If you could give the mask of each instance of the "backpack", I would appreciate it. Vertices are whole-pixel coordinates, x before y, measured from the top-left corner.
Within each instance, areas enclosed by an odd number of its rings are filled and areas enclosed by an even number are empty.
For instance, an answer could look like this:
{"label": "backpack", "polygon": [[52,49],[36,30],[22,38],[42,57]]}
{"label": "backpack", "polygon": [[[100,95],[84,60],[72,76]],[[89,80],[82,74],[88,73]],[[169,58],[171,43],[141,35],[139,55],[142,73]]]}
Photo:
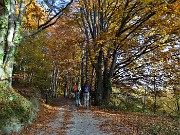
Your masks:
{"label": "backpack", "polygon": [[78,92],[82,91],[81,90],[81,86],[79,84],[78,86]]}
{"label": "backpack", "polygon": [[78,92],[78,87],[76,86],[74,86],[74,92]]}
{"label": "backpack", "polygon": [[88,93],[89,92],[89,88],[88,85],[85,85],[84,90],[85,93]]}

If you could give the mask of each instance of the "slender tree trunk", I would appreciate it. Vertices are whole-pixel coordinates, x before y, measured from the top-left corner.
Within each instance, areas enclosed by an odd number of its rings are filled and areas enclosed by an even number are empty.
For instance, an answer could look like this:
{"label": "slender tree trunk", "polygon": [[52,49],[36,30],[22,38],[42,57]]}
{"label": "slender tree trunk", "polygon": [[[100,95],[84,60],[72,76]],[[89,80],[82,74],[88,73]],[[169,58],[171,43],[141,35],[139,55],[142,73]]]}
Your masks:
{"label": "slender tree trunk", "polygon": [[146,101],[147,95],[146,94],[147,92],[145,88],[144,98],[143,99],[143,104],[142,111],[145,112],[146,106]]}
{"label": "slender tree trunk", "polygon": [[95,78],[94,77],[95,72],[93,71],[95,71],[93,67],[91,74],[90,87],[91,89],[93,87],[93,83]]}
{"label": "slender tree trunk", "polygon": [[68,96],[67,95],[68,85],[68,70],[67,73],[66,73],[64,81],[65,81],[64,88],[64,97]]}
{"label": "slender tree trunk", "polygon": [[156,113],[157,105],[157,91],[155,86],[156,84],[155,79],[155,75],[154,77],[154,93],[155,91],[154,100],[154,106],[153,107],[154,113]]}
{"label": "slender tree trunk", "polygon": [[85,85],[84,84],[84,50],[82,50],[82,54],[81,65],[81,86]]}
{"label": "slender tree trunk", "polygon": [[[86,63],[85,72],[85,76],[86,82],[89,82],[89,78],[88,65],[88,49],[86,49]],[[86,47],[87,47],[87,46],[86,45]]]}
{"label": "slender tree trunk", "polygon": [[55,66],[54,69],[52,72],[51,83],[50,88],[50,92],[52,96],[52,97],[56,97],[57,91],[57,83],[58,79],[57,81],[58,74],[58,70]]}
{"label": "slender tree trunk", "polygon": [[57,97],[57,93],[58,83],[58,70],[56,66],[55,70],[54,83],[53,81],[54,87],[54,97]]}
{"label": "slender tree trunk", "polygon": [[173,87],[175,100],[176,105],[177,109],[177,112],[180,113],[180,103],[179,105],[180,97],[180,91],[179,86],[175,86],[177,87]]}
{"label": "slender tree trunk", "polygon": [[180,109],[179,100],[180,99],[178,94],[177,96],[176,94],[176,101],[177,109],[178,113],[180,113]]}

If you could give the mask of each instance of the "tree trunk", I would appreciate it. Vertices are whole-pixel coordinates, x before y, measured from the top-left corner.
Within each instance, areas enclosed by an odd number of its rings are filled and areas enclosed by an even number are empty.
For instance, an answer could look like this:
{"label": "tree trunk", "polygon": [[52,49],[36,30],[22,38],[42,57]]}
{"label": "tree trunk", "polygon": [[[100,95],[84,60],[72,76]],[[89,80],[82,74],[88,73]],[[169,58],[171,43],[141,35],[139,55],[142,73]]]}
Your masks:
{"label": "tree trunk", "polygon": [[[110,101],[110,97],[112,92],[112,76],[114,72],[114,68],[116,63],[117,57],[117,52],[115,49],[113,52],[112,58],[112,62],[110,63],[108,58],[105,58],[104,61],[104,66],[103,79],[104,89],[103,96],[103,100],[104,100],[108,103]],[[109,55],[111,55],[110,53],[110,49],[108,52]],[[108,68],[109,66],[109,70]],[[115,46],[115,43],[114,44]]]}
{"label": "tree trunk", "polygon": [[95,94],[95,98],[94,96],[95,100],[94,98],[95,105],[100,105],[102,101],[103,97],[103,90],[104,92],[103,87],[103,82],[102,71],[100,71],[101,69],[98,71],[96,71],[96,83]]}
{"label": "tree trunk", "polygon": [[104,86],[103,84],[104,89],[103,94],[103,100],[107,102],[109,102],[110,98],[110,95],[112,91],[111,79],[110,75],[108,71],[108,64],[109,62],[107,57],[104,61],[104,67],[103,78],[103,82]]}
{"label": "tree trunk", "polygon": [[58,78],[57,80],[58,76],[58,70],[55,65],[54,68],[52,72],[51,83],[50,88],[50,92],[52,96],[52,97],[56,97],[57,93],[57,84]]}
{"label": "tree trunk", "polygon": [[177,95],[175,96],[176,100],[177,110],[178,113],[180,113],[180,109],[179,100],[179,98],[180,100],[179,95]]}
{"label": "tree trunk", "polygon": [[[6,79],[6,82],[8,77],[7,75],[4,68],[4,54],[5,56],[4,51],[5,53],[6,39],[7,30],[8,22],[8,11],[6,7],[5,7],[3,9],[2,7],[1,13],[2,11],[0,18],[1,22],[0,20],[0,83],[4,82]],[[3,2],[4,7],[5,5],[4,0]]]}
{"label": "tree trunk", "polygon": [[145,112],[146,106],[146,102],[147,94],[146,96],[147,90],[145,89],[144,97],[143,100],[143,104],[142,111]]}
{"label": "tree trunk", "polygon": [[102,68],[102,59],[103,53],[101,49],[99,53],[97,65],[95,69],[96,71],[96,81],[95,96],[95,100],[94,98],[95,102],[95,105],[100,105],[102,101],[103,97],[103,91],[104,91],[103,87],[103,83]]}
{"label": "tree trunk", "polygon": [[83,86],[84,82],[84,50],[82,48],[81,61],[81,67],[80,76],[81,76],[80,79],[81,77],[80,83],[81,81],[81,86]]}
{"label": "tree trunk", "polygon": [[108,73],[104,73],[103,80],[104,87],[103,96],[103,100],[107,102],[107,104],[110,100],[110,96],[112,92],[112,85],[111,78]]}
{"label": "tree trunk", "polygon": [[157,93],[158,95],[155,85],[156,87],[156,83],[155,80],[156,82],[155,77],[154,75],[154,93],[155,91],[154,100],[154,104],[153,108],[154,114],[156,113],[157,105]]}
{"label": "tree trunk", "polygon": [[[85,76],[86,82],[89,82],[89,78],[88,65],[88,49],[86,49],[86,63],[85,72]],[[86,45],[86,47],[87,47],[87,46]]]}
{"label": "tree trunk", "polygon": [[55,69],[54,73],[55,71],[54,76],[54,83],[53,81],[54,89],[54,97],[57,97],[58,90],[57,92],[58,84],[58,69],[56,67]]}
{"label": "tree trunk", "polygon": [[14,41],[8,41],[7,43],[7,47],[3,56],[2,51],[3,51],[2,47],[3,48],[1,45],[0,51],[1,55],[0,60],[0,81],[8,81],[11,86],[12,82],[12,78],[13,70],[13,66],[15,57],[16,49],[16,45],[12,42]]}
{"label": "tree trunk", "polygon": [[13,1],[3,1],[3,10],[2,15],[0,18],[1,19],[0,26],[0,81],[4,81],[4,80],[8,81],[9,85],[11,85],[12,81],[13,66],[15,57],[16,49],[18,45],[20,42],[21,41],[16,39],[18,39],[18,34],[19,32],[17,28],[19,25],[17,24],[17,20],[15,20],[15,2]]}

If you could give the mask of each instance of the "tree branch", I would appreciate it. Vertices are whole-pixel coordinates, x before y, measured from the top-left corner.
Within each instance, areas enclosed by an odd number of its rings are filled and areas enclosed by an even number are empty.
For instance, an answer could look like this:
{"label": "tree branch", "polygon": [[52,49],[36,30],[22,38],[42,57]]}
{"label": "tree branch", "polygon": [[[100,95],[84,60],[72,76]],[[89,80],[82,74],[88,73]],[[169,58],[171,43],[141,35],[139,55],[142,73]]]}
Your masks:
{"label": "tree branch", "polygon": [[[54,19],[56,18],[56,21],[57,21],[57,19],[59,19],[60,16],[61,16],[61,14],[64,10],[67,9],[68,6],[74,1],[72,0],[62,9],[56,14],[52,17],[43,24],[38,27],[38,29],[43,29],[46,28],[47,26],[49,27],[50,26],[53,25],[54,23],[50,24],[49,23]],[[57,17],[57,18],[56,17]],[[49,24],[49,25],[48,24]]]}
{"label": "tree branch", "polygon": [[48,20],[43,24],[38,27],[38,29],[31,33],[29,33],[29,34],[24,36],[23,38],[25,38],[29,36],[32,36],[49,27],[55,24],[58,20],[63,14],[62,14],[64,10],[65,10],[70,6],[73,1],[74,0],[71,0],[67,5],[56,14]]}

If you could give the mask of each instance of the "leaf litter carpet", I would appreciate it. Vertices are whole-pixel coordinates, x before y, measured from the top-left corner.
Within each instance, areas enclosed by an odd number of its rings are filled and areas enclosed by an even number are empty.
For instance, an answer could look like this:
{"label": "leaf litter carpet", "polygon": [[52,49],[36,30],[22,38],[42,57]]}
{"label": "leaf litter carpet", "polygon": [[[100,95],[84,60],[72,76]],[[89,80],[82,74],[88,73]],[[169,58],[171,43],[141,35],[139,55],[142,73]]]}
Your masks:
{"label": "leaf litter carpet", "polygon": [[146,115],[138,114],[134,114],[119,112],[120,113],[111,111],[92,106],[90,109],[85,109],[82,107],[76,107],[75,105],[75,101],[71,99],[62,98],[58,98],[53,100],[53,105],[49,105],[43,104],[40,111],[38,113],[38,117],[34,123],[25,127],[18,133],[14,133],[11,135],[139,135],[143,133],[139,132],[139,125],[145,123],[153,123],[156,121],[162,121],[158,119],[158,118]]}

